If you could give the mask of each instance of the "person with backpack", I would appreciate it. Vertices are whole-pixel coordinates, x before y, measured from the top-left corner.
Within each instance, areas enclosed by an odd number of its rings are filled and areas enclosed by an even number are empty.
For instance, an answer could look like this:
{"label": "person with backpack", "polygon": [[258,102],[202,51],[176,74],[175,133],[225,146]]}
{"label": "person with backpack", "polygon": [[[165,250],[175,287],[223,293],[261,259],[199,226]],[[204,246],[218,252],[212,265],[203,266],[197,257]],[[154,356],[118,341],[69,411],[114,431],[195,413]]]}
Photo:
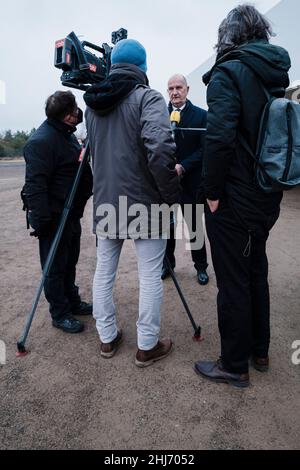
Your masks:
{"label": "person with backpack", "polygon": [[[204,75],[203,80],[208,87],[207,92],[208,107],[206,144],[204,158],[204,183],[206,203],[206,224],[218,289],[218,322],[221,339],[221,352],[219,360],[210,362],[201,360],[195,364],[196,373],[215,382],[224,382],[239,387],[247,387],[249,383],[249,358],[257,371],[267,372],[269,365],[270,321],[270,305],[268,279],[268,261],[266,253],[266,243],[271,229],[279,217],[282,192],[280,185],[266,191],[257,179],[258,164],[254,159],[257,150],[262,116],[270,97],[283,98],[289,83],[290,58],[287,50],[269,43],[272,32],[269,21],[252,6],[240,5],[232,10],[220,25],[217,49],[217,60],[211,71]],[[269,147],[275,160],[281,149]]]}

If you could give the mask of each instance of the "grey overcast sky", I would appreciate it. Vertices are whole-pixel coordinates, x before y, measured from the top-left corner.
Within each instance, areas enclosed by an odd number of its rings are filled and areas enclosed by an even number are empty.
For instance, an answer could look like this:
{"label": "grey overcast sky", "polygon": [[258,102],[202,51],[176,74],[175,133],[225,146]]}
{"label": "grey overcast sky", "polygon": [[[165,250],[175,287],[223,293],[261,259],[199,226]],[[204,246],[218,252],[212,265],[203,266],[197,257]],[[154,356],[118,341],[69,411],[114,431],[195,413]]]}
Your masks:
{"label": "grey overcast sky", "polygon": [[[0,0],[0,103],[3,102],[3,88],[5,88],[5,103],[0,105],[0,133],[6,129],[19,130],[28,130],[39,125],[44,119],[44,103],[47,96],[58,89],[64,89],[60,84],[60,71],[53,66],[55,40],[63,38],[73,30],[83,39],[101,46],[103,42],[111,43],[111,32],[122,27],[128,29],[129,37],[139,40],[146,48],[148,56],[148,74],[151,86],[165,94],[167,79],[174,73],[179,72],[187,75],[208,58],[213,52],[218,26],[229,10],[243,1],[225,0],[150,0],[146,1],[130,0],[49,0]],[[279,0],[260,0],[252,2],[264,13],[277,4]],[[81,104],[81,92],[75,92]]]}

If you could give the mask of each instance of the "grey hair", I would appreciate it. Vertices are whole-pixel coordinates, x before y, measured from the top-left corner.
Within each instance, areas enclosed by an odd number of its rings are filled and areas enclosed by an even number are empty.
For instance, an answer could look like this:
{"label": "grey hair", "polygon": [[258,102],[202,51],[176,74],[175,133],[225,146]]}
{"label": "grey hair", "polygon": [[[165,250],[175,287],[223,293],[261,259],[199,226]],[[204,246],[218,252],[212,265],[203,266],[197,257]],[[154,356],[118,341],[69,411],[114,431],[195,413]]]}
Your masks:
{"label": "grey hair", "polygon": [[270,23],[265,16],[260,13],[252,4],[244,4],[238,6],[229,12],[226,18],[222,22],[219,28],[218,35],[218,42],[215,47],[217,50],[218,55],[223,54],[228,49],[245,43],[251,40],[265,40],[269,41],[270,37],[275,36]]}

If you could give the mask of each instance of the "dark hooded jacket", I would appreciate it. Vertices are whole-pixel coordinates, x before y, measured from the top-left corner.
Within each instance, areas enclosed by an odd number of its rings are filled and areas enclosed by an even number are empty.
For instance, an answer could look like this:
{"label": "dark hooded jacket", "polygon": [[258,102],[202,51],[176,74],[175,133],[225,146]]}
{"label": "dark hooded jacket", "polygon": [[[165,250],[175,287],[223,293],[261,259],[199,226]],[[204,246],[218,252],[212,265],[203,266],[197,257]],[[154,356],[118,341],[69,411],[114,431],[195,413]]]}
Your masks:
{"label": "dark hooded jacket", "polygon": [[246,150],[240,144],[239,135],[243,135],[253,152],[256,151],[261,115],[267,100],[263,86],[273,95],[277,97],[283,97],[289,84],[288,71],[290,67],[290,59],[288,53],[282,48],[262,40],[249,42],[241,46],[232,49],[222,56],[218,57],[215,65],[203,78],[204,83],[208,85],[207,98],[209,108],[207,119],[207,132],[204,157],[204,180],[205,194],[208,199],[226,201],[231,207],[241,225],[255,236],[267,238],[269,231],[278,218],[282,193],[265,194],[257,187],[254,176],[254,160]]}
{"label": "dark hooded jacket", "polygon": [[[76,128],[54,119],[47,119],[30,138],[24,147],[24,157],[26,162],[25,189],[30,218],[30,225],[37,231],[41,231],[50,224],[57,221],[63,211],[65,203],[73,184],[80,165],[79,159],[81,148],[74,134]],[[92,194],[92,173],[89,163],[84,169],[72,206],[70,217],[81,218],[87,201]]]}
{"label": "dark hooded jacket", "polygon": [[[84,98],[88,107],[86,113],[86,122],[93,160],[94,180],[94,229],[103,218],[105,214],[99,214],[99,208],[109,204],[114,207],[119,222],[119,197],[126,197],[128,205],[143,204],[150,211],[151,205],[165,203],[172,204],[179,201],[179,181],[175,168],[175,145],[172,137],[169,117],[167,107],[164,99],[160,93],[148,87],[148,81],[146,76],[137,66],[126,64],[116,64],[111,69],[110,75],[107,80],[89,89]],[[116,233],[103,232],[96,231],[99,236],[115,235],[124,238],[131,220],[129,216],[124,222],[122,218],[122,226],[117,226]],[[148,234],[147,228],[147,233],[141,233],[141,237]]]}

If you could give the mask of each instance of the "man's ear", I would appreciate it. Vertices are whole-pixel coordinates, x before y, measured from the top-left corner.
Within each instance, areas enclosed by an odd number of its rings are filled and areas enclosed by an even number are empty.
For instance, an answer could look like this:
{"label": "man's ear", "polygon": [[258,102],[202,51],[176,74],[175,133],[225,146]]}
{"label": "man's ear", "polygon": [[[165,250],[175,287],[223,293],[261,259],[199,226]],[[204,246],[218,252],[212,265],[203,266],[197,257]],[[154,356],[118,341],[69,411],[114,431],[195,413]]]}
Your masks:
{"label": "man's ear", "polygon": [[187,86],[187,95],[189,92],[190,88],[191,87]]}

